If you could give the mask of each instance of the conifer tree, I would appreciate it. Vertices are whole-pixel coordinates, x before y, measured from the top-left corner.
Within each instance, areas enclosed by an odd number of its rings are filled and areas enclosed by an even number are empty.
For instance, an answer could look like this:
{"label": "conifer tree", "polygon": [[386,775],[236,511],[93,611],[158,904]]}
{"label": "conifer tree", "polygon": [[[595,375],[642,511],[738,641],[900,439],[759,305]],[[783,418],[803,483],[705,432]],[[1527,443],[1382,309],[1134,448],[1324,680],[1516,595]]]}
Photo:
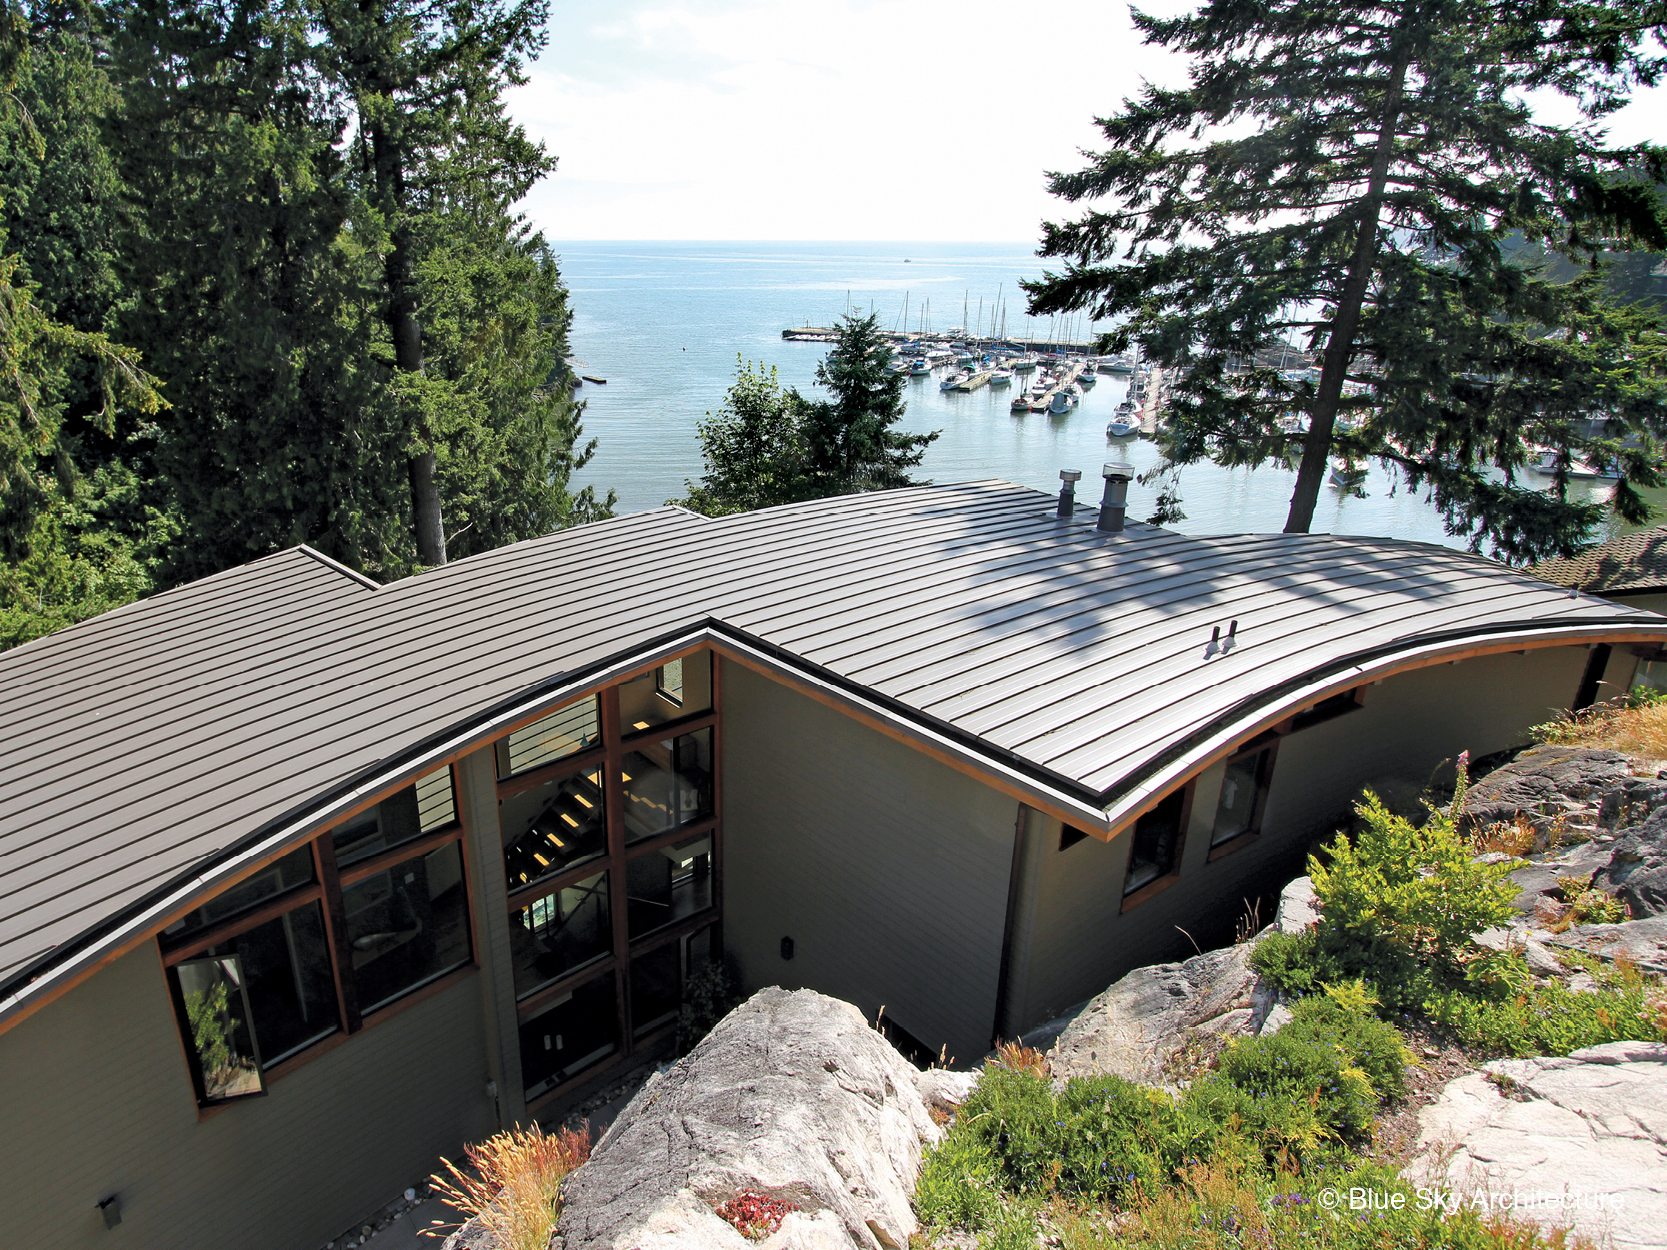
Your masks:
{"label": "conifer tree", "polygon": [[[1652,16],[1624,0],[1268,0],[1254,5],[1215,0],[1174,20],[1135,14],[1146,41],[1190,57],[1190,83],[1176,90],[1150,86],[1099,125],[1109,146],[1080,171],[1050,176],[1055,195],[1090,208],[1074,221],[1045,224],[1041,254],[1067,259],[1064,270],[1027,285],[1033,313],[1088,309],[1096,319],[1127,318],[1105,346],[1139,344],[1147,360],[1176,371],[1171,426],[1161,437],[1169,461],[1297,467],[1286,531],[1306,533],[1332,457],[1354,469],[1374,458],[1433,499],[1451,532],[1514,562],[1571,550],[1587,537],[1603,508],[1568,496],[1568,470],[1581,460],[1619,475],[1609,507],[1632,523],[1649,515],[1641,490],[1667,483],[1659,440],[1665,423],[1662,336],[1650,314],[1608,301],[1599,271],[1560,281],[1531,260],[1540,247],[1594,267],[1604,249],[1631,241],[1659,251],[1667,242],[1657,184],[1665,172],[1660,148],[1611,148],[1594,122],[1623,105],[1631,83],[1653,81],[1662,67],[1641,52]],[[1539,121],[1522,100],[1531,89],[1576,101],[1586,120],[1566,127]],[[1278,368],[1281,341],[1311,350],[1320,361],[1318,380]],[[1548,491],[1526,479],[1525,463],[1549,448],[1559,468]]]}
{"label": "conifer tree", "polygon": [[832,400],[812,402],[807,409],[804,428],[808,473],[825,487],[817,494],[832,494],[916,485],[906,471],[919,465],[938,433],[914,435],[900,433],[894,428],[904,414],[905,375],[892,369],[893,351],[879,330],[877,317],[846,314],[837,328],[835,344],[817,368],[815,382],[832,394]]}

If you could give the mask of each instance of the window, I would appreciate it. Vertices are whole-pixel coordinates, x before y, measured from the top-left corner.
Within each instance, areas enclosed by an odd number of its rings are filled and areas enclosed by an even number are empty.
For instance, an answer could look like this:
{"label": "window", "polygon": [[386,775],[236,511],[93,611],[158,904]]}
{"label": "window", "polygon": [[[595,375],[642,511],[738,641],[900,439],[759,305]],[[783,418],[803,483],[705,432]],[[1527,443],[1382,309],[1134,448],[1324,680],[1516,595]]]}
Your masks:
{"label": "window", "polygon": [[600,736],[597,697],[592,695],[546,716],[533,724],[514,731],[496,745],[498,774],[501,780],[575,754],[594,745]]}
{"label": "window", "polygon": [[566,994],[521,1023],[519,1031],[524,1095],[530,1099],[553,1088],[614,1053],[618,1046],[618,1024],[614,978],[607,975]]}
{"label": "window", "polygon": [[1211,846],[1215,848],[1242,837],[1258,832],[1272,771],[1276,745],[1270,744],[1254,751],[1248,752],[1228,761],[1226,767],[1212,831]]}
{"label": "window", "polygon": [[622,772],[626,840],[631,843],[710,817],[712,810],[711,729],[704,729],[667,741],[641,744],[624,756]]}
{"label": "window", "polygon": [[[207,1107],[264,1092],[266,1074],[334,1034],[358,1032],[364,1016],[469,961],[472,951],[452,772],[449,766],[436,770],[216,896],[165,930],[159,939],[199,1104]],[[332,926],[329,916],[340,914],[346,924]]]}
{"label": "window", "polygon": [[711,834],[704,834],[633,857],[627,863],[629,936],[634,939],[675,923],[712,906]]}
{"label": "window", "polygon": [[194,1060],[193,1071],[199,1102],[207,1105],[265,1093],[260,1058],[252,1030],[244,976],[239,959],[234,955],[188,961],[172,969],[173,986],[187,1023],[187,1038]]}
{"label": "window", "polygon": [[606,853],[607,847],[603,773],[594,770],[565,778],[558,778],[506,798],[500,802],[500,825],[505,844],[505,865],[509,888],[513,891]]}
{"label": "window", "polygon": [[297,887],[312,883],[315,878],[311,846],[303,846],[243,881],[204,903],[188,915],[176,921],[163,932],[164,940],[176,941],[207,928],[230,920]]}
{"label": "window", "polygon": [[698,652],[665,661],[628,681],[600,690],[594,701],[598,723],[585,729],[586,750],[528,769],[509,766],[509,739],[498,742],[500,823],[504,842],[511,963],[516,997],[524,1094],[535,1110],[616,1057],[622,1061],[676,1024],[689,974],[721,954],[717,858],[722,846],[717,814],[718,678],[711,652]]}
{"label": "window", "polygon": [[1183,788],[1172,793],[1155,807],[1138,818],[1131,836],[1130,857],[1124,891],[1125,897],[1158,880],[1172,875],[1177,871],[1182,840],[1182,823],[1188,792]]}
{"label": "window", "polygon": [[1329,697],[1294,716],[1291,721],[1290,730],[1296,732],[1312,727],[1363,707],[1364,687],[1357,687]]}
{"label": "window", "polygon": [[621,734],[626,735],[646,731],[665,723],[707,712],[712,709],[711,655],[703,651],[668,662],[636,679],[622,684],[619,688]]}
{"label": "window", "polygon": [[612,942],[610,922],[609,877],[604,871],[521,907],[511,918],[511,947],[516,995],[520,999],[609,953]]}
{"label": "window", "polygon": [[342,891],[355,987],[363,1015],[467,962],[471,955],[467,904],[463,884],[461,845],[454,840],[431,852],[389,867]]}
{"label": "window", "polygon": [[676,1019],[681,1005],[681,958],[680,943],[672,942],[632,959],[630,971],[632,1034],[634,1039],[639,1039]]}

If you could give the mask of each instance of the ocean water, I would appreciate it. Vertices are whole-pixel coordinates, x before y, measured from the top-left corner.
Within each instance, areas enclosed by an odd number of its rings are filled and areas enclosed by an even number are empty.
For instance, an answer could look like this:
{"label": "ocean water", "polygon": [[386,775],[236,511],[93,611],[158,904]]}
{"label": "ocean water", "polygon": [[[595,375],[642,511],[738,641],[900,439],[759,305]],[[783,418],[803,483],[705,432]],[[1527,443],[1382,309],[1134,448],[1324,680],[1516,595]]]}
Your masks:
{"label": "ocean water", "polygon": [[[606,385],[583,385],[585,435],[599,439],[597,453],[575,482],[617,492],[619,512],[651,508],[679,495],[703,470],[695,425],[722,402],[740,357],[776,367],[783,382],[815,394],[813,376],[826,345],[781,340],[783,328],[832,324],[845,309],[876,312],[885,328],[930,326],[939,331],[965,324],[1000,327],[1003,309],[1007,334],[1086,336],[1091,327],[1026,317],[1018,279],[1042,275],[1044,263],[1020,244],[574,242],[558,246],[574,312],[572,342],[577,371],[606,378]],[[1098,501],[1101,464],[1122,458],[1144,473],[1160,460],[1154,443],[1141,438],[1109,440],[1105,432],[1127,382],[1106,374],[1070,415],[1010,415],[1011,389],[958,394],[938,391],[939,374],[909,381],[906,429],[941,432],[916,474],[939,483],[996,478],[1055,493],[1061,469],[1081,469],[1080,501]],[[1203,463],[1183,469],[1180,484],[1185,520],[1174,527],[1195,534],[1279,531],[1284,523],[1295,475],[1276,469],[1229,469]],[[1323,487],[1312,530],[1414,539],[1458,546],[1433,507],[1373,465],[1362,498],[1349,497],[1329,484]],[[1137,482],[1130,487],[1130,517],[1145,519],[1160,487]]]}

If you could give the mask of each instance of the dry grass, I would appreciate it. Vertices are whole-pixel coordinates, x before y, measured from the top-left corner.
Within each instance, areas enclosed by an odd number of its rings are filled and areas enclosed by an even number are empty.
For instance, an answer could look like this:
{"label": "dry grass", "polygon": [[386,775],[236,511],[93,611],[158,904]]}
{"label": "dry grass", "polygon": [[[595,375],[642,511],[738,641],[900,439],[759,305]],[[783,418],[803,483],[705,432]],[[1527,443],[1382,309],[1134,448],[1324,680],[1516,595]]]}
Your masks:
{"label": "dry grass", "polygon": [[1534,736],[1542,742],[1613,750],[1654,759],[1667,758],[1667,700],[1644,702],[1622,701],[1599,704],[1559,720],[1535,727]]}
{"label": "dry grass", "polygon": [[1538,841],[1538,834],[1531,819],[1527,814],[1519,812],[1513,822],[1499,822],[1476,830],[1472,835],[1472,847],[1476,854],[1500,852],[1516,858],[1522,858],[1534,851]]}
{"label": "dry grass", "polygon": [[448,1204],[476,1219],[508,1250],[545,1250],[558,1218],[560,1189],[565,1177],[590,1157],[589,1126],[577,1131],[564,1128],[548,1136],[535,1125],[528,1130],[503,1132],[465,1149],[467,1172],[442,1157],[447,1174],[430,1177],[431,1185]]}
{"label": "dry grass", "polygon": [[1049,1063],[1044,1053],[1016,1042],[998,1044],[995,1058],[988,1060],[990,1064],[1042,1078],[1048,1077],[1050,1073]]}

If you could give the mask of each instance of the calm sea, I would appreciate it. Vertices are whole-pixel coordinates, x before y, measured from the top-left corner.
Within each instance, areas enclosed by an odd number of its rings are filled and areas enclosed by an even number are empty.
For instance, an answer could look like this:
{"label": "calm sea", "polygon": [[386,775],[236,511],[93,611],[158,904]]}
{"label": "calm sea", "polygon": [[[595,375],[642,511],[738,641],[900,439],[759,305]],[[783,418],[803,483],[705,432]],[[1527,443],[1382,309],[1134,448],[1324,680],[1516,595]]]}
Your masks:
{"label": "calm sea", "polygon": [[[988,328],[1005,308],[1007,333],[1059,334],[1067,327],[1025,316],[1019,278],[1040,276],[1044,265],[1023,244],[576,242],[559,246],[575,315],[572,339],[578,371],[606,378],[606,385],[583,385],[585,434],[599,438],[598,453],[576,482],[617,491],[620,512],[649,508],[685,493],[685,481],[702,473],[696,422],[721,404],[740,358],[774,365],[783,381],[811,395],[824,344],[783,342],[784,327],[831,324],[847,308],[877,312],[886,328],[920,327],[924,318],[939,332],[966,322]],[[909,381],[907,429],[941,432],[917,474],[940,483],[995,477],[1053,492],[1061,469],[1081,469],[1080,499],[1098,501],[1100,464],[1122,456],[1143,472],[1159,460],[1155,445],[1142,439],[1109,440],[1104,430],[1125,390],[1125,381],[1105,375],[1070,415],[1008,414],[1012,391],[940,392],[937,376]],[[1197,534],[1277,531],[1283,527],[1294,475],[1276,469],[1232,470],[1201,463],[1183,470],[1180,488],[1187,519],[1174,528]],[[1463,544],[1446,535],[1436,510],[1374,466],[1362,500],[1323,486],[1313,530]],[[1159,486],[1132,485],[1130,516],[1147,517]]]}

